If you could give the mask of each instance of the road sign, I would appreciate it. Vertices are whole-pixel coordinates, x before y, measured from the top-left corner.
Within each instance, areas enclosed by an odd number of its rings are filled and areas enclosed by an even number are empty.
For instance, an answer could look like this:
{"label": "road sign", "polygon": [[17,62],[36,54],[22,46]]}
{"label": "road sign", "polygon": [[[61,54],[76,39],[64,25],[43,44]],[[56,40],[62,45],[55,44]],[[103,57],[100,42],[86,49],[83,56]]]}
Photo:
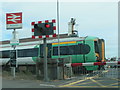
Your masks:
{"label": "road sign", "polygon": [[10,45],[19,45],[19,40],[18,33],[15,29],[12,33],[12,39],[10,41]]}
{"label": "road sign", "polygon": [[56,25],[56,20],[54,19],[50,21],[49,20],[41,21],[36,22],[38,23],[34,22],[31,23],[32,27],[32,38],[43,38],[56,37],[56,27],[55,23]]}
{"label": "road sign", "polygon": [[6,16],[6,29],[21,29],[22,27],[22,12],[18,12],[20,13],[7,13]]}
{"label": "road sign", "polygon": [[10,41],[10,45],[19,45],[19,39],[13,39],[11,40]]}

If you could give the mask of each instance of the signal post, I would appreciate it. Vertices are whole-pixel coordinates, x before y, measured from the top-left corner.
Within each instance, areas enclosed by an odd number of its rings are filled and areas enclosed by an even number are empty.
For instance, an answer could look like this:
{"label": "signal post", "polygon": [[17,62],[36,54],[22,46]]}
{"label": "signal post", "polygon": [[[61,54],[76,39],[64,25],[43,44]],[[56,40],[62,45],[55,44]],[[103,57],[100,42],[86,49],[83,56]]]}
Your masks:
{"label": "signal post", "polygon": [[43,48],[44,61],[44,80],[47,81],[48,81],[48,72],[47,59],[47,47],[46,38],[43,38],[44,50]]}
{"label": "signal post", "polygon": [[32,37],[33,39],[38,38],[43,38],[43,43],[44,47],[43,51],[44,61],[44,81],[48,82],[46,81],[50,80],[48,78],[48,73],[47,58],[47,44],[46,39],[52,37],[56,37],[56,25],[55,27],[56,20],[54,19],[51,21],[47,20],[43,21],[38,21],[37,23],[33,22],[31,23],[32,27]]}

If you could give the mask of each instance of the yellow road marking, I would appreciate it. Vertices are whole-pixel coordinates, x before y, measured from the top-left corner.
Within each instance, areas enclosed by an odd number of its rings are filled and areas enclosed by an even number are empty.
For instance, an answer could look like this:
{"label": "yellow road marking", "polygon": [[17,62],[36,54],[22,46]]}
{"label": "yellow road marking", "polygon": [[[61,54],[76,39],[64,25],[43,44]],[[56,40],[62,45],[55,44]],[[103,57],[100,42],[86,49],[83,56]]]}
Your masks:
{"label": "yellow road marking", "polygon": [[119,81],[120,81],[120,79],[112,78],[113,79]]}
{"label": "yellow road marking", "polygon": [[104,71],[102,72],[105,73],[106,73],[110,70],[106,70]]}
{"label": "yellow road marking", "polygon": [[93,83],[91,82],[87,82],[85,83],[80,83],[80,85],[87,84]]}
{"label": "yellow road marking", "polygon": [[107,87],[102,84],[93,79],[89,79],[102,87]]}
{"label": "yellow road marking", "polygon": [[81,80],[74,82],[64,85],[58,87],[68,87],[77,83],[79,83],[84,81],[86,80]]}
{"label": "yellow road marking", "polygon": [[[99,86],[64,86],[67,87],[73,87],[78,88],[76,87],[87,88],[91,88],[95,87],[99,88]],[[106,85],[106,88],[119,88],[119,86],[109,86],[107,87]]]}
{"label": "yellow road marking", "polygon": [[[98,75],[97,75],[93,77],[87,77],[83,80],[76,81],[68,84],[59,86],[60,87],[97,87],[101,86],[99,87],[109,87],[107,88],[112,87],[110,88],[114,87],[112,88],[118,87],[116,88],[120,87],[120,86],[106,86],[100,83],[93,79],[98,77]],[[70,86],[81,82],[88,80],[89,79],[93,82],[97,84],[100,86],[75,86]],[[81,83],[80,85],[84,84],[88,84],[88,82],[86,83]],[[103,72],[105,73],[109,71],[107,70],[105,71]],[[103,80],[98,80],[101,81],[105,81]],[[119,79],[115,79],[118,80],[119,82]],[[89,81],[89,83],[90,83],[90,82]],[[111,85],[112,85],[112,84],[111,83]]]}
{"label": "yellow road marking", "polygon": [[110,86],[114,85],[118,85],[118,83],[112,83],[114,84],[109,84]]}
{"label": "yellow road marking", "polygon": [[81,80],[74,82],[64,85],[58,86],[61,87],[68,87],[75,84],[85,81],[89,79],[95,78],[93,77],[89,77],[83,80]]}
{"label": "yellow road marking", "polygon": [[[104,87],[108,88],[106,87],[111,88],[116,88],[120,87],[120,86],[112,86],[110,85],[114,85],[118,83],[111,84],[107,86],[105,86],[102,84],[93,79],[91,79],[95,77],[91,77],[84,80],[81,80],[74,82],[64,85],[58,86],[61,87],[89,87],[87,88],[94,87]],[[100,86],[71,86],[73,85],[87,80],[89,79],[93,82],[99,85]],[[88,84],[88,82],[86,83],[82,83],[79,85]],[[101,81],[105,81],[103,80],[98,80]],[[89,83],[91,83],[90,81]]]}
{"label": "yellow road marking", "polygon": [[[80,85],[87,84],[94,83],[92,82],[88,82],[84,83],[80,83]],[[101,81],[105,81],[103,80],[98,80]]]}

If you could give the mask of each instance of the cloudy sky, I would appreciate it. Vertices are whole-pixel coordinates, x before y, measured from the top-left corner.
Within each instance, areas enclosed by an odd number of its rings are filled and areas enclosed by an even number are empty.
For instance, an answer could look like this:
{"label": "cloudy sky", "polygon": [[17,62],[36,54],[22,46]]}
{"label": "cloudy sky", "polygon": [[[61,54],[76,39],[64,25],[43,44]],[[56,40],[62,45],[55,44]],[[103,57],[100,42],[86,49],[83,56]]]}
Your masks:
{"label": "cloudy sky", "polygon": [[[118,56],[118,0],[79,0],[79,3],[77,0],[71,1],[67,1],[59,0],[59,12],[60,34],[64,34],[68,32],[68,22],[69,22],[71,17],[77,18],[76,19],[76,24],[77,22],[76,29],[78,30],[79,34],[80,37],[91,36],[96,36],[105,40],[106,45],[105,50],[106,48],[106,57],[109,57]],[[0,13],[2,13],[1,17],[0,18],[0,23],[2,23],[2,26],[0,26],[1,30],[0,31],[1,38],[0,36],[0,41],[6,40],[10,40],[12,36],[12,31],[14,30],[6,30],[6,13],[10,13],[21,12],[23,13],[23,27],[24,28],[16,30],[19,32],[19,38],[27,38],[32,36],[31,29],[31,22],[33,21],[37,21],[42,20],[42,21],[46,20],[57,19],[57,0],[53,0],[51,1],[49,0],[49,2],[45,0],[44,2],[39,0],[32,0],[24,2],[24,0],[5,0],[0,2]]]}

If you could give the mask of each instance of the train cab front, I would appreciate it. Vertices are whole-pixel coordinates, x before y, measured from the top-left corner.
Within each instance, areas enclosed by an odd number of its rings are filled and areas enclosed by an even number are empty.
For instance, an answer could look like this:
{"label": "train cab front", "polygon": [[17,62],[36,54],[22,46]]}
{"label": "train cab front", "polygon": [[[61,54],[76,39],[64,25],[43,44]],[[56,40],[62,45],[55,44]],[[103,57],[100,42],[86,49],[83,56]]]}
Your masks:
{"label": "train cab front", "polygon": [[96,59],[97,62],[105,62],[105,44],[104,39],[96,39],[98,40],[94,40],[95,49]]}

